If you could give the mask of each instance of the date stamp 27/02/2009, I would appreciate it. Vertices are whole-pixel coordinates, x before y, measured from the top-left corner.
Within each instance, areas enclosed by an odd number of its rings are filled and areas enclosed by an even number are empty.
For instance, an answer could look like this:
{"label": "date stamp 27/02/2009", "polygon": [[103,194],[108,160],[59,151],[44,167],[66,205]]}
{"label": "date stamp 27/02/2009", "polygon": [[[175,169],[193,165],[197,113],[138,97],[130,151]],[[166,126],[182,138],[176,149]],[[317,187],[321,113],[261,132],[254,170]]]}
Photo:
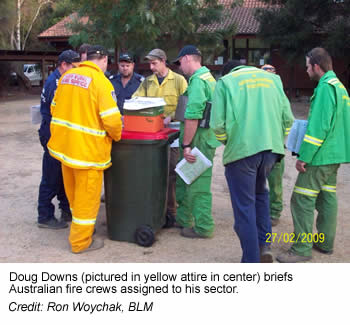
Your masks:
{"label": "date stamp 27/02/2009", "polygon": [[295,233],[267,233],[266,236],[266,243],[276,243],[274,242],[281,243],[279,242],[286,243],[299,243],[297,242],[306,243],[322,243],[326,240],[325,239],[324,233],[300,233],[296,236]]}

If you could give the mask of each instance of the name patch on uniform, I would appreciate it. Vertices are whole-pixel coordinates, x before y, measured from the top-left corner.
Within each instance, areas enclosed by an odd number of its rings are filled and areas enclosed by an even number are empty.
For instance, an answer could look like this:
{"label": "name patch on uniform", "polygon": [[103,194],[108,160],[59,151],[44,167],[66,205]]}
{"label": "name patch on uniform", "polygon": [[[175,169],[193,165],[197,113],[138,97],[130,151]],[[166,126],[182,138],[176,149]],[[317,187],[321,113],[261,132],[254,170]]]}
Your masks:
{"label": "name patch on uniform", "polygon": [[68,84],[76,86],[87,89],[92,80],[90,77],[80,75],[76,74],[66,74],[62,79],[61,84]]}

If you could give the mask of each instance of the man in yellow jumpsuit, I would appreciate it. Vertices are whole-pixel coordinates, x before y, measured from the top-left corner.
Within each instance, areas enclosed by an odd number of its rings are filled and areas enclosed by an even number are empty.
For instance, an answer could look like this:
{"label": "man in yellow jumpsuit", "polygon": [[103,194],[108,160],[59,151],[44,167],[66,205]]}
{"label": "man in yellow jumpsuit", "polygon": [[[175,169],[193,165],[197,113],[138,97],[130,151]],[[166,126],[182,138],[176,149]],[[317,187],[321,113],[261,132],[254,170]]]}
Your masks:
{"label": "man in yellow jumpsuit", "polygon": [[104,74],[107,68],[108,58],[106,50],[100,46],[93,46],[88,49],[87,60],[81,63],[79,67],[62,75],[58,85],[56,93],[51,105],[52,120],[51,125],[51,136],[48,146],[50,155],[62,162],[62,171],[65,189],[72,213],[72,221],[69,239],[73,253],[86,252],[102,248],[104,244],[102,239],[92,238],[100,203],[100,199],[103,175],[103,170],[111,166],[111,150],[112,140],[116,141],[120,140],[122,127],[121,116],[115,98],[114,88]]}
{"label": "man in yellow jumpsuit", "polygon": [[[145,79],[133,95],[133,96],[160,97],[164,98],[166,105],[164,109],[164,113],[165,117],[164,122],[165,127],[174,119],[176,107],[177,105],[179,96],[183,94],[187,88],[187,81],[183,76],[174,72],[168,68],[166,63],[167,57],[164,51],[160,49],[152,49],[145,58],[147,59],[150,65],[150,70],[154,73]],[[167,217],[166,227],[171,227],[174,225],[176,216],[177,208],[175,191],[176,185],[176,174],[174,170],[179,159],[179,148],[175,147],[172,147],[170,153],[169,179],[168,190]]]}

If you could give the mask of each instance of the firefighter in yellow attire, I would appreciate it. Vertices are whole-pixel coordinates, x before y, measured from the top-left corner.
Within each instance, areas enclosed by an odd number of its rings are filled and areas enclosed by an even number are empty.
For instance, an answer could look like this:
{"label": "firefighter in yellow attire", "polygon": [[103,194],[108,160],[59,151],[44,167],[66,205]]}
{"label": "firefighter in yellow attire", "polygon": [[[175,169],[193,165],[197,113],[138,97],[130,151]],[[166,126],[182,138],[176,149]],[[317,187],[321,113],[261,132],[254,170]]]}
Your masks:
{"label": "firefighter in yellow attire", "polygon": [[51,105],[52,120],[51,125],[51,136],[48,146],[50,155],[62,162],[62,170],[65,189],[70,205],[72,213],[72,221],[69,238],[73,254],[85,252],[102,248],[104,244],[102,239],[92,237],[100,204],[100,199],[103,175],[103,170],[111,166],[111,150],[112,140],[116,141],[120,140],[122,128],[121,115],[116,103],[116,99],[113,86],[105,76],[108,60],[107,52],[102,46],[92,46],[87,52],[87,60],[80,64],[79,67],[64,74],[59,81],[56,93]]}

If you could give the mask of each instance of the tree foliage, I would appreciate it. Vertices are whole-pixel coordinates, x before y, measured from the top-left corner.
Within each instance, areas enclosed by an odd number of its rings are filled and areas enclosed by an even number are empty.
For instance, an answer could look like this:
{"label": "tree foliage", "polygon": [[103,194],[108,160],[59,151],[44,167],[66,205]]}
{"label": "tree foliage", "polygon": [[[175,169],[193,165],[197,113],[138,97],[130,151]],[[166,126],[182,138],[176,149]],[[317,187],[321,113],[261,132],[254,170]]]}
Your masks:
{"label": "tree foliage", "polygon": [[13,29],[15,18],[16,9],[15,2],[12,0],[4,0],[0,1],[0,23],[1,27],[0,32],[0,48],[5,48],[9,49],[11,48],[10,43],[11,32]]}
{"label": "tree foliage", "polygon": [[99,43],[111,48],[117,48],[121,50],[130,50],[137,54],[142,53],[146,48],[159,47],[180,47],[186,43],[191,43],[204,46],[210,44],[212,51],[216,48],[222,46],[223,35],[228,30],[211,33],[203,31],[199,34],[200,26],[223,20],[224,13],[223,9],[218,0],[164,0],[160,1],[144,0],[117,0],[113,1],[107,0],[72,0],[74,4],[80,5],[79,12],[80,17],[89,17],[89,23],[84,25],[78,22],[72,25],[72,29],[78,33],[71,38],[72,45],[76,46],[84,42]]}
{"label": "tree foliage", "polygon": [[350,0],[345,0],[341,1],[327,0],[261,0],[272,5],[278,5],[271,9],[259,9],[256,14],[257,18],[260,23],[260,37],[274,45],[279,47],[282,53],[290,59],[303,57],[306,52],[316,46],[322,46],[328,49],[333,56],[344,56],[349,49],[350,39]]}
{"label": "tree foliage", "polygon": [[43,49],[48,47],[37,39],[37,35],[44,30],[50,27],[77,9],[70,0],[0,0],[0,22],[1,26],[0,35],[0,48],[9,49],[30,49]]}

